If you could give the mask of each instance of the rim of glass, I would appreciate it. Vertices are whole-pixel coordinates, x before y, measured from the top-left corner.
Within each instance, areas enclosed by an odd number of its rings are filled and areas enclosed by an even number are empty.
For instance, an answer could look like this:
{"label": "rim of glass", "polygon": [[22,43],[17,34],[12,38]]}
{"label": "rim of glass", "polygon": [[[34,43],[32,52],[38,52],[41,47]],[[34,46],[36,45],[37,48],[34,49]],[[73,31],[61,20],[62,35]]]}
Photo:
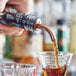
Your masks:
{"label": "rim of glass", "polygon": [[[37,54],[46,54],[49,53],[47,54],[51,53],[54,54],[54,51],[40,51],[42,52],[37,52]],[[59,51],[58,54],[60,55],[64,54],[68,54],[73,55],[73,53],[71,52],[63,52]]]}
{"label": "rim of glass", "polygon": [[20,69],[36,69],[36,65],[32,64],[28,64],[22,63],[16,63],[17,68],[17,70],[19,65]]}
{"label": "rim of glass", "polygon": [[36,66],[34,64],[30,64],[20,63],[1,63],[0,65],[1,67],[0,68],[5,69],[36,69]]}
{"label": "rim of glass", "polygon": [[[38,54],[38,58],[39,57],[42,55],[43,56],[52,55],[50,54],[54,55],[54,51],[44,51],[36,53]],[[69,52],[63,52],[59,51],[58,54],[58,56],[67,56],[69,57],[70,55],[70,59],[71,61],[71,59],[73,55],[73,53]],[[43,65],[42,62],[43,61],[40,61],[41,65]],[[69,61],[67,65],[69,65],[69,63],[71,62]],[[40,57],[39,60],[41,60]],[[62,57],[62,58],[63,58],[64,57]]]}

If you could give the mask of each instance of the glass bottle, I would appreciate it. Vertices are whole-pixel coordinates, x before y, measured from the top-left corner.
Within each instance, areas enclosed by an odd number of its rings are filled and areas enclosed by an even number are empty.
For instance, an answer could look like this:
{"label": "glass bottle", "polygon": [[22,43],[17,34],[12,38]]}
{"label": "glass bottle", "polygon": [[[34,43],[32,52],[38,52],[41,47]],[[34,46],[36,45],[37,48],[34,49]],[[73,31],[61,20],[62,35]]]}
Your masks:
{"label": "glass bottle", "polygon": [[24,34],[20,36],[13,36],[13,57],[16,62],[23,63],[27,63],[34,64],[38,65],[39,63],[37,57],[37,52],[44,50],[43,49],[43,38],[41,34],[40,33],[36,33],[35,31],[34,35],[32,32],[30,32],[26,35]]}

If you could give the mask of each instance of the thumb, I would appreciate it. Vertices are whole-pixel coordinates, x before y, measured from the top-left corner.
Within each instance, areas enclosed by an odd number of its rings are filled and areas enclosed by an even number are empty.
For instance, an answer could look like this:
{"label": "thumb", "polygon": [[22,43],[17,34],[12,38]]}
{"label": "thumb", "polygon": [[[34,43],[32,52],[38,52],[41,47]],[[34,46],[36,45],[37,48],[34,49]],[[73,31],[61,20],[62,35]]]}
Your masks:
{"label": "thumb", "polygon": [[6,3],[9,1],[7,0],[0,0],[0,12],[4,12],[2,11],[5,9]]}

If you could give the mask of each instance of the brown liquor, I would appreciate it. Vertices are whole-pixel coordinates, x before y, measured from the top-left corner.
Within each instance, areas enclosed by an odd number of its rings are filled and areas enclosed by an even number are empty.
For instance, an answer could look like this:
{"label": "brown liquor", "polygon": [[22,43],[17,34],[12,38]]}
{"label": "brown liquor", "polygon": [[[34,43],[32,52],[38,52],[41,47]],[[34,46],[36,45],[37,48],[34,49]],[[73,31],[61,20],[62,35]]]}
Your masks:
{"label": "brown liquor", "polygon": [[53,43],[53,45],[55,57],[56,68],[57,68],[61,67],[59,66],[58,55],[58,48],[56,42],[55,36],[52,30],[48,27],[44,25],[40,24],[36,24],[35,28],[38,28],[45,29],[49,34]]}
{"label": "brown liquor", "polygon": [[43,76],[64,76],[66,71],[66,66],[63,66],[63,67],[52,69],[53,68],[49,69],[43,69]]}

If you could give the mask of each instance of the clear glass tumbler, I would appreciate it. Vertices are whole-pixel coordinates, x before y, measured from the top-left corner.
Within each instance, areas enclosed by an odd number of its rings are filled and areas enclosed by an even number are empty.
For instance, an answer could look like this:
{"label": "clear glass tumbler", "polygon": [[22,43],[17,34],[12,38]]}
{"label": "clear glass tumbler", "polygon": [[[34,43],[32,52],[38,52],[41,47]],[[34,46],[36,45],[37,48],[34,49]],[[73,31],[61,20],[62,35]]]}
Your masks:
{"label": "clear glass tumbler", "polygon": [[36,66],[31,64],[16,64],[16,76],[36,76]]}
{"label": "clear glass tumbler", "polygon": [[18,64],[12,63],[9,63],[5,64],[0,64],[0,76],[36,76],[36,66],[31,64]]}
{"label": "clear glass tumbler", "polygon": [[42,65],[43,71],[44,76],[65,76],[66,74],[66,70],[71,60],[73,54],[68,52],[59,52],[58,55],[59,63],[60,67],[58,68],[56,68],[55,59],[55,57],[54,52],[50,51],[46,52],[40,52],[38,53],[39,59]]}

